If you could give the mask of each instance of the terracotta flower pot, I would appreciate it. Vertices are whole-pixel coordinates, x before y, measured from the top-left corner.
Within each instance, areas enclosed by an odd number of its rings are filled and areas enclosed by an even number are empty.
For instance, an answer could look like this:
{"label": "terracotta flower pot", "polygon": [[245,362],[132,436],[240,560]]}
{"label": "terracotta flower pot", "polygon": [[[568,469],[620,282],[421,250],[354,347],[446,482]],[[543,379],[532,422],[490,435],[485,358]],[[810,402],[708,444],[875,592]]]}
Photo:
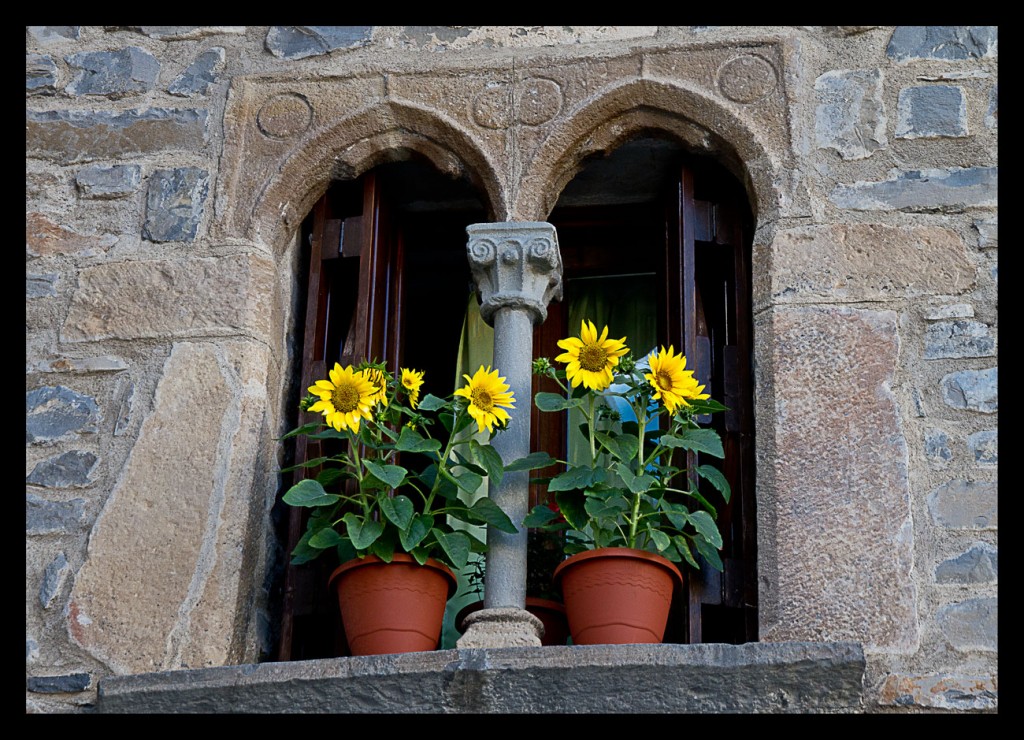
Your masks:
{"label": "terracotta flower pot", "polygon": [[674,589],[683,583],[682,573],[671,561],[657,554],[628,548],[601,548],[575,554],[558,565],[553,576],[563,595],[573,644],[609,644],[660,643],[663,639]]}
{"label": "terracotta flower pot", "polygon": [[409,555],[396,552],[391,563],[386,563],[375,556],[351,560],[339,566],[331,575],[329,584],[336,588],[341,615],[351,655],[368,655],[428,651],[436,649],[439,642],[446,603],[458,587],[456,578],[444,564],[430,558],[422,567]]}
{"label": "terracotta flower pot", "polygon": [[[526,610],[540,619],[544,627],[544,634],[541,640],[543,645],[565,645],[569,634],[565,606],[557,601],[535,597],[526,596]],[[459,629],[468,615],[483,608],[483,600],[465,605],[458,613],[455,620],[455,626]]]}

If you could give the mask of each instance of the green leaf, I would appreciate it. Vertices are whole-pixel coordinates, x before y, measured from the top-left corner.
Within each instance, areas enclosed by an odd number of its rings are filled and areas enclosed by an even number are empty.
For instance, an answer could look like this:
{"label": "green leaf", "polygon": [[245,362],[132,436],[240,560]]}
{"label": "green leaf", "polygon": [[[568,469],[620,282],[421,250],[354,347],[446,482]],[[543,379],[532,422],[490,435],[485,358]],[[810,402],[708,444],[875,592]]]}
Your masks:
{"label": "green leaf", "polygon": [[496,487],[500,485],[504,472],[503,462],[500,455],[491,445],[480,444],[475,438],[470,441],[470,448],[473,452],[476,458],[483,466],[492,485]]}
{"label": "green leaf", "polygon": [[413,517],[414,511],[414,505],[411,499],[403,495],[397,495],[393,497],[389,496],[380,496],[379,503],[382,513],[401,530],[407,529]]}
{"label": "green leaf", "polygon": [[343,518],[346,524],[347,534],[353,545],[358,550],[366,550],[379,537],[384,530],[384,522],[369,520],[364,521],[354,513],[349,512]]}
{"label": "green leaf", "polygon": [[339,468],[326,468],[319,473],[316,477],[316,481],[325,487],[335,482],[339,478],[346,474],[345,471]]}
{"label": "green leaf", "polygon": [[659,552],[665,551],[671,544],[670,536],[659,530],[650,529],[648,533],[653,541]]}
{"label": "green leaf", "polygon": [[292,486],[281,499],[286,503],[292,506],[307,507],[317,507],[331,505],[340,500],[341,496],[326,493],[323,487],[316,479],[305,479]]}
{"label": "green leaf", "polygon": [[430,531],[433,526],[434,520],[432,516],[421,514],[417,514],[412,520],[407,530],[405,529],[400,530],[399,538],[403,548],[407,553],[420,544]]}
{"label": "green leaf", "polygon": [[673,448],[681,448],[698,452],[703,452],[719,458],[724,458],[725,454],[720,437],[716,431],[711,429],[686,429],[675,435],[662,435],[659,441],[662,446]]}
{"label": "green leaf", "polygon": [[545,392],[540,392],[535,395],[534,401],[537,408],[542,411],[547,412],[555,412],[581,406],[583,402],[581,398],[567,398],[560,394]]}
{"label": "green leaf", "polygon": [[322,424],[318,422],[302,425],[289,431],[280,437],[277,441],[282,441],[300,435],[308,435],[313,433],[322,428]]}
{"label": "green leaf", "polygon": [[408,471],[404,468],[394,465],[382,465],[371,460],[363,460],[363,464],[373,477],[384,483],[391,488],[397,488],[402,484]]}
{"label": "green leaf", "polygon": [[311,531],[307,531],[302,536],[291,553],[292,557],[290,561],[292,565],[300,565],[311,561],[320,555],[322,551],[314,548],[309,545],[309,539],[315,533]]}
{"label": "green leaf", "polygon": [[634,460],[637,456],[639,442],[636,436],[614,435],[602,432],[596,432],[596,439],[611,453],[618,459],[622,461]]}
{"label": "green leaf", "polygon": [[556,493],[556,501],[562,514],[571,527],[576,530],[581,531],[585,529],[588,519],[585,508],[586,497],[582,490],[574,489]]}
{"label": "green leaf", "polygon": [[697,550],[704,559],[714,568],[721,573],[724,569],[720,556],[716,549],[705,540],[699,537],[694,539],[694,544]]}
{"label": "green leaf", "polygon": [[494,527],[500,531],[511,534],[516,534],[518,530],[504,511],[495,503],[490,498],[484,497],[479,499],[471,506],[469,510],[472,516],[479,521]]}
{"label": "green leaf", "polygon": [[547,506],[542,504],[538,504],[533,507],[523,521],[523,526],[530,528],[541,528],[558,518],[559,515]]}
{"label": "green leaf", "polygon": [[424,437],[417,431],[407,426],[403,426],[399,437],[395,445],[395,449],[402,452],[422,453],[435,452],[439,451],[441,447],[441,441]]}
{"label": "green leaf", "polygon": [[592,468],[585,466],[576,466],[554,477],[550,483],[548,490],[552,492],[588,488],[605,481],[607,477],[606,471],[602,468]]}
{"label": "green leaf", "polygon": [[708,414],[727,410],[729,408],[711,398],[700,400],[695,399],[689,401],[690,405],[689,413],[696,415]]}
{"label": "green leaf", "polygon": [[[379,537],[369,548],[370,553],[378,557],[383,561],[387,563],[391,562],[394,554],[395,544],[392,539],[385,537]],[[345,562],[343,559],[339,562]]]}
{"label": "green leaf", "polygon": [[718,469],[710,465],[700,465],[695,468],[696,472],[703,478],[707,480],[717,489],[721,492],[725,501],[728,502],[731,494],[731,488],[723,473]]}
{"label": "green leaf", "polygon": [[317,467],[330,460],[332,458],[324,456],[312,459],[287,467],[279,469],[281,473],[290,472],[297,469],[306,468]]}
{"label": "green leaf", "polygon": [[434,395],[427,393],[420,401],[418,405],[418,410],[425,411],[435,411],[444,407],[447,404],[445,400]]}
{"label": "green leaf", "polygon": [[686,561],[695,569],[699,570],[700,566],[694,558],[689,546],[688,538],[682,535],[673,536],[673,542]]}
{"label": "green leaf", "polygon": [[337,531],[330,527],[325,527],[314,534],[309,538],[308,543],[311,547],[321,550],[336,546],[342,542],[343,538]]}
{"label": "green leaf", "polygon": [[660,507],[665,514],[669,521],[677,530],[682,531],[689,521],[689,509],[682,504],[671,502],[662,497],[659,503]]}
{"label": "green leaf", "polygon": [[546,452],[532,452],[525,457],[517,459],[504,467],[505,473],[526,470],[532,470],[550,466],[558,461],[553,458]]}
{"label": "green leaf", "polygon": [[452,565],[459,569],[465,567],[468,561],[470,550],[470,539],[465,533],[458,531],[450,533],[446,533],[434,528],[433,533],[438,543],[449,559]]}
{"label": "green leaf", "polygon": [[620,514],[626,513],[629,509],[628,503],[620,496],[610,497],[604,499],[592,496],[587,496],[584,507],[591,520],[609,519],[613,522],[617,520]]}
{"label": "green leaf", "polygon": [[331,439],[337,439],[348,440],[349,438],[347,432],[341,432],[331,428],[327,428],[318,433],[309,435],[310,439],[318,440]]}
{"label": "green leaf", "polygon": [[460,488],[469,493],[474,494],[479,490],[483,482],[483,476],[468,470],[464,470],[457,475],[453,475],[452,478]]}
{"label": "green leaf", "polygon": [[722,547],[723,541],[720,533],[715,522],[707,512],[703,511],[694,511],[689,516],[689,520],[694,526],[697,531],[716,549]]}
{"label": "green leaf", "polygon": [[645,473],[639,476],[635,476],[626,464],[620,462],[616,464],[616,471],[633,495],[646,492],[656,483],[655,479]]}

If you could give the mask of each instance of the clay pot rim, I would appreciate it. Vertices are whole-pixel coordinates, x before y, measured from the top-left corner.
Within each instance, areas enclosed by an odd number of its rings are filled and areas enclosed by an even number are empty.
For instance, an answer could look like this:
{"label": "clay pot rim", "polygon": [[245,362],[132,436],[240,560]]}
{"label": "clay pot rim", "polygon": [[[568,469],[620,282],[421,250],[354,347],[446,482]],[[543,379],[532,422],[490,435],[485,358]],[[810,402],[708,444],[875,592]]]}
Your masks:
{"label": "clay pot rim", "polygon": [[584,551],[570,556],[556,567],[552,577],[553,581],[558,584],[565,570],[583,561],[594,558],[613,558],[617,557],[648,561],[663,568],[673,576],[677,586],[682,587],[683,583],[683,575],[677,566],[671,561],[659,554],[637,549],[621,547],[605,547]]}
{"label": "clay pot rim", "polygon": [[448,582],[448,599],[452,598],[458,586],[457,579],[448,566],[430,557],[422,566],[410,555],[406,553],[394,553],[391,562],[387,563],[377,556],[371,554],[351,559],[340,565],[333,571],[328,580],[328,588],[332,587],[336,579],[349,570],[368,565],[390,565],[396,563],[419,567],[431,568],[438,571],[444,575]]}

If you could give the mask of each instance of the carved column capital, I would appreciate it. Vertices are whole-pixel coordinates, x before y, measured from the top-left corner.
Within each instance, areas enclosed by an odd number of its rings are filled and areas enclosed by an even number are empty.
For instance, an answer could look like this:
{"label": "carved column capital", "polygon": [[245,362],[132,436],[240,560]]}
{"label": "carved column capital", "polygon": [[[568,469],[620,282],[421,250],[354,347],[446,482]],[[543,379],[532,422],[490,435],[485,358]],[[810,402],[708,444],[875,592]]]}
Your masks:
{"label": "carved column capital", "polygon": [[562,266],[556,231],[551,224],[544,222],[502,222],[474,224],[467,227],[468,239],[467,252],[473,279],[480,297],[481,317],[493,327],[495,311],[503,307],[525,310],[529,313],[533,325],[544,321],[547,315],[547,305],[552,300],[562,300]]}

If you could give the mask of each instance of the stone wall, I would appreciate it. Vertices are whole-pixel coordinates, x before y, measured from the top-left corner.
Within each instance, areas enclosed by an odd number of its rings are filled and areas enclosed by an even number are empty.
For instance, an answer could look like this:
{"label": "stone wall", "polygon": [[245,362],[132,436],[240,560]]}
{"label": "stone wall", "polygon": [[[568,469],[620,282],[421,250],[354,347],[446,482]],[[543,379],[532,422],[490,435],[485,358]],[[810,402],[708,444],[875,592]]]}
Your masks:
{"label": "stone wall", "polygon": [[745,183],[756,218],[754,262],[760,629],[762,641],[854,641],[864,646],[866,709],[881,712],[995,711],[997,699],[997,38],[992,27],[91,27],[27,27],[26,197],[26,700],[28,712],[88,712],[104,677],[259,662],[267,651],[268,590],[276,552],[268,514],[277,494],[277,436],[286,426],[285,392],[292,369],[298,225],[333,177],[356,177],[396,146],[417,150],[448,174],[467,174],[484,194],[494,220],[543,220],[582,159],[652,127],[719,159]]}

